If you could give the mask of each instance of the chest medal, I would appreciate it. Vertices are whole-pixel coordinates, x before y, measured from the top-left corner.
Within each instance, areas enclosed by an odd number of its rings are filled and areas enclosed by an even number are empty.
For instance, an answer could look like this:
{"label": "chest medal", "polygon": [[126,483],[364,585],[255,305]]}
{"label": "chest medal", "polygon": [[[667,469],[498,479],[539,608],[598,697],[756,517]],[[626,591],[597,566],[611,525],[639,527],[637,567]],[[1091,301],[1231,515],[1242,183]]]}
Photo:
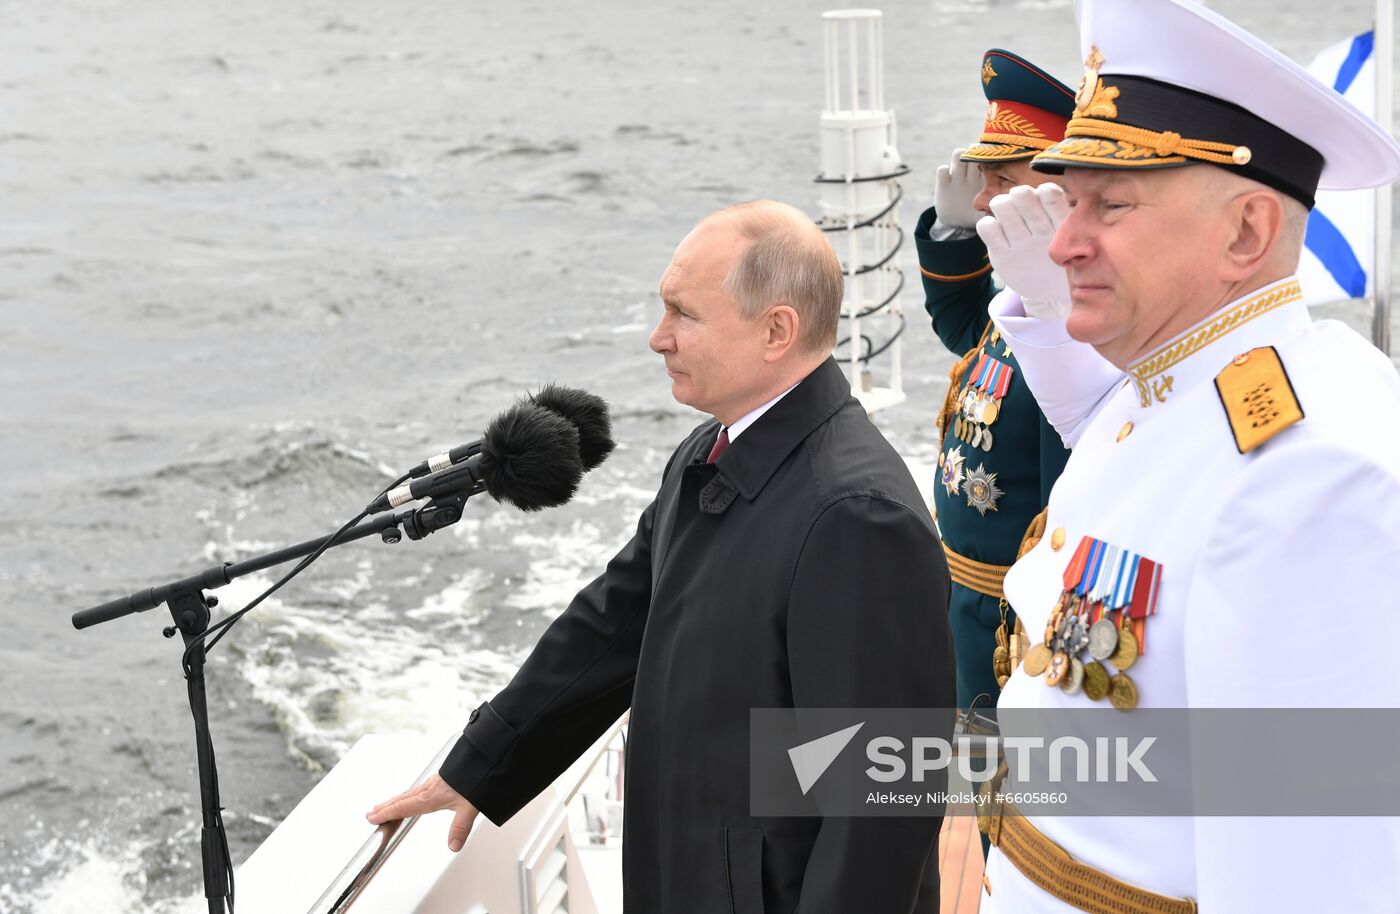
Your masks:
{"label": "chest medal", "polygon": [[960,491],[964,476],[963,464],[964,458],[961,453],[961,445],[952,447],[944,454],[940,456],[940,480],[949,496],[956,496]]}
{"label": "chest medal", "polygon": [[966,382],[956,400],[955,432],[961,439],[987,453],[992,449],[994,438],[991,428],[1001,414],[1001,402],[1009,390],[1015,368],[983,352],[966,377]]}
{"label": "chest medal", "polygon": [[1004,493],[996,484],[997,473],[986,470],[980,462],[975,470],[968,470],[966,474],[965,491],[968,507],[974,508],[984,517],[988,511],[997,511],[997,502]]}
{"label": "chest medal", "polygon": [[1119,711],[1129,711],[1138,706],[1138,687],[1127,672],[1146,651],[1146,619],[1156,613],[1163,566],[1135,553],[1087,536],[1082,539],[1065,570],[1062,591],[1044,631],[1043,642],[1028,650],[1022,665],[1029,676],[1045,675],[1046,684],[1072,695],[1081,693],[1096,702],[1107,698]]}

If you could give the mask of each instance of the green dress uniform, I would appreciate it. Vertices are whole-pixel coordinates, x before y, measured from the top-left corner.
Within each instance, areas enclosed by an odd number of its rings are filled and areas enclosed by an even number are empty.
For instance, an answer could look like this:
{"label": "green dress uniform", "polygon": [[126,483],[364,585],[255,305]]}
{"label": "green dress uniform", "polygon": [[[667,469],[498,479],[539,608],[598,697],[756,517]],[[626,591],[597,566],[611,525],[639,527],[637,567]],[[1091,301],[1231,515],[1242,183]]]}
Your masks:
{"label": "green dress uniform", "polygon": [[[989,425],[960,420],[956,404],[948,417],[940,440],[938,477],[933,489],[936,515],[953,580],[949,609],[956,659],[958,705],[966,709],[978,695],[987,694],[978,707],[995,706],[1000,689],[992,668],[997,629],[1002,623],[1002,579],[1014,560],[1026,529],[1048,501],[1049,492],[1070,454],[1044,417],[1020,374],[1014,353],[990,324],[986,307],[995,293],[984,246],[978,238],[934,242],[927,233],[935,215],[932,207],[921,216],[915,235],[928,310],[937,336],[949,350],[974,355],[960,360],[950,384],[955,393],[966,390],[976,379],[971,376],[983,355],[1010,369],[1009,387],[999,402],[997,420]],[[983,430],[976,445],[971,442],[980,425]],[[1005,620],[1009,630],[1015,619],[1009,613]]]}
{"label": "green dress uniform", "polygon": [[[942,345],[962,356],[950,376],[950,388],[940,420],[939,470],[933,493],[937,520],[953,581],[949,610],[957,667],[957,702],[964,709],[984,694],[977,707],[993,710],[1001,690],[993,661],[1001,625],[1010,634],[1015,618],[1007,610],[1001,585],[1032,522],[1043,509],[1070,453],[1045,419],[1019,371],[1015,353],[990,323],[987,306],[996,293],[986,247],[974,231],[948,232],[931,206],[919,219],[914,233],[928,313]],[[1061,138],[1074,104],[1072,90],[1022,59],[998,48],[985,54],[981,74],[989,106],[980,143],[963,154],[963,161],[996,162],[1026,160]]]}

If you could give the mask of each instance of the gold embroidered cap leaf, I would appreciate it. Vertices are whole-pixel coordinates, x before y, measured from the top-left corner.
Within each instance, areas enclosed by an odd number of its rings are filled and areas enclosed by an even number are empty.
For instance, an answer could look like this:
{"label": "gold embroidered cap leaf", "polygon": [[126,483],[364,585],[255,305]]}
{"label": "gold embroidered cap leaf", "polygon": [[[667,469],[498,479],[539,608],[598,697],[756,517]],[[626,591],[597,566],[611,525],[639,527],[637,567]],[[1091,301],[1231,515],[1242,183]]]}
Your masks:
{"label": "gold embroidered cap leaf", "polygon": [[1091,117],[1115,119],[1118,113],[1114,101],[1120,96],[1120,91],[1117,87],[1105,86],[1102,80],[1095,77],[1092,94],[1088,93],[1085,88],[1081,90],[1076,100],[1077,106],[1073,114],[1074,118]]}
{"label": "gold embroidered cap leaf", "polygon": [[994,103],[988,112],[988,117],[983,132],[996,133],[1004,133],[1042,139],[1046,138],[1045,134],[1030,120],[1011,111],[999,109]]}

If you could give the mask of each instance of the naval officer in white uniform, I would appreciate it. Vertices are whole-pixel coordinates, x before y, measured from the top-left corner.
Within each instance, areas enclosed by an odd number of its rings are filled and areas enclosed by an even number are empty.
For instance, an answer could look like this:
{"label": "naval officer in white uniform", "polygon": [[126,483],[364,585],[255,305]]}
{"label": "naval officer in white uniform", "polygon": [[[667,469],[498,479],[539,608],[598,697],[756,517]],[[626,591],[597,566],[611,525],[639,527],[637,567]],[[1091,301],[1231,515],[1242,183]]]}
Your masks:
{"label": "naval officer in white uniform", "polygon": [[[1049,499],[1044,535],[1005,578],[1006,595],[1025,626],[1028,651],[1002,693],[999,708],[1303,708],[1400,706],[1400,676],[1382,659],[1341,658],[1327,632],[1364,621],[1367,642],[1393,646],[1400,631],[1396,573],[1400,548],[1400,380],[1390,360],[1341,323],[1311,321],[1294,276],[1315,190],[1385,186],[1400,176],[1400,144],[1290,60],[1223,18],[1186,0],[1080,0],[1077,6],[1087,70],[1065,140],[1038,156],[1032,167],[1064,172],[1064,191],[1026,189],[996,201],[978,229],[1009,288],[991,308],[1038,401],[1074,452]],[[1074,818],[993,816],[985,908],[995,912],[1394,912],[1400,909],[1400,820],[1393,818]]]}

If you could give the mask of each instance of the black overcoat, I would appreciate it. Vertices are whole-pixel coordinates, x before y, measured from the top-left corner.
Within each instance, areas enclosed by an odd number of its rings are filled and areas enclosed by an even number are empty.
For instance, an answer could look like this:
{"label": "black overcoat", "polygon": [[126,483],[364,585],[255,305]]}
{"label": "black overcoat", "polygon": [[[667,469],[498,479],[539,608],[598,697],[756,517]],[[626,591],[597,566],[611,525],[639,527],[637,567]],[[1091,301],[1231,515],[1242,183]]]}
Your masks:
{"label": "black overcoat", "polygon": [[748,751],[750,708],[817,707],[954,707],[954,669],[947,622],[948,572],[931,519],[907,468],[853,397],[840,366],[829,358],[747,429],[714,464],[704,463],[720,427],[713,419],[693,431],[673,453],[656,499],[643,512],[635,535],[550,626],[507,688],[476,710],[440,774],[493,822],[502,823],[546,787],[630,706],[624,835],[624,892],[626,914],[901,914],[937,911],[937,818],[758,818],[750,815]]}

